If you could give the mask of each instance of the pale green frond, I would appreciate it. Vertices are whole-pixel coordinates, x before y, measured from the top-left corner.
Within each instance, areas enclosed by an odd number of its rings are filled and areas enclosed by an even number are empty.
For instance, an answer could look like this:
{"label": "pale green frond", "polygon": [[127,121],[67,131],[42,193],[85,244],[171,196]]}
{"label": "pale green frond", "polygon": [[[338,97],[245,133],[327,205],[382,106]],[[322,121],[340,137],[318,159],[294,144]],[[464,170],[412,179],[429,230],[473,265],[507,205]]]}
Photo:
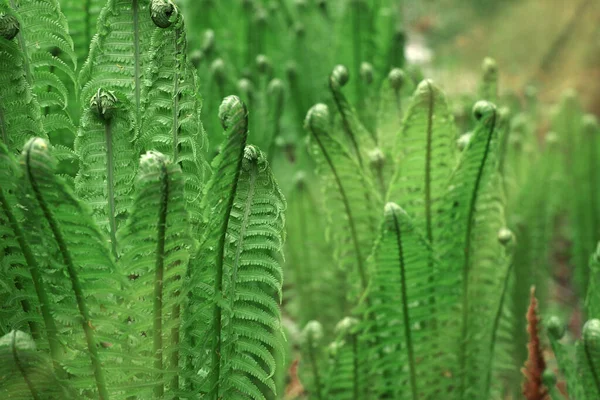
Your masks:
{"label": "pale green frond", "polygon": [[108,233],[111,248],[114,256],[118,255],[117,231],[125,220],[130,209],[132,185],[137,167],[135,163],[136,153],[133,143],[134,137],[134,118],[130,104],[122,93],[115,94],[100,87],[89,100],[89,106],[84,110],[74,148],[80,162],[79,171],[75,180],[76,193],[91,206],[95,220],[102,229]]}
{"label": "pale green frond", "polygon": [[329,113],[327,106],[323,104],[316,104],[307,114],[305,125],[311,136],[311,151],[317,163],[317,169],[321,179],[323,191],[327,199],[327,210],[330,223],[334,224],[330,234],[335,247],[337,268],[341,268],[346,274],[352,274],[350,279],[351,285],[350,290],[363,292],[366,288],[368,283],[368,273],[366,265],[366,259],[375,237],[379,217],[375,211],[381,202],[368,177],[361,173],[362,169],[354,157],[346,147],[330,134]]}
{"label": "pale green frond", "polygon": [[0,338],[0,377],[0,395],[4,398],[18,400],[28,400],[75,399],[73,391],[67,389],[54,373],[52,364],[45,354],[37,350],[33,338],[21,331],[11,331]]}
{"label": "pale green frond", "polygon": [[174,162],[180,165],[184,175],[186,184],[185,196],[193,225],[198,225],[201,219],[201,211],[200,206],[203,187],[209,169],[204,157],[208,145],[200,118],[201,102],[198,93],[198,84],[195,69],[187,59],[187,43],[183,16],[172,2],[165,0],[153,0],[152,7],[164,6],[158,13],[166,18],[165,27],[156,30],[152,38],[151,53],[142,94],[144,111],[139,141],[137,146],[145,150],[155,150],[169,155]]}
{"label": "pale green frond", "polygon": [[[19,46],[18,33],[20,29],[20,23],[15,14],[6,4],[0,4],[0,25],[6,34],[0,35],[0,138],[13,154],[18,154],[27,140],[33,137],[45,136],[39,104],[32,91],[31,82],[27,80],[26,71],[28,60]],[[9,36],[7,27],[9,24],[13,29]]]}
{"label": "pale green frond", "polygon": [[156,26],[152,20],[149,12],[150,0],[108,0],[98,17],[97,31],[91,42],[89,55],[79,74],[79,83],[82,87],[81,98],[88,99],[100,88],[111,91],[119,91],[125,93],[132,105],[136,126],[139,130],[141,121],[143,80],[146,73],[151,55],[149,51],[151,43],[151,38]]}
{"label": "pale green frond", "polygon": [[444,195],[455,163],[456,146],[455,141],[457,134],[452,115],[443,93],[432,81],[427,80],[420,83],[413,95],[395,145],[396,168],[386,198],[401,205],[430,243],[435,246],[440,237],[442,227],[434,222],[443,208]]}
{"label": "pale green frond", "polygon": [[[183,300],[185,301],[184,280],[192,244],[188,213],[185,208],[184,179],[180,167],[158,152],[149,152],[142,156],[136,184],[136,192],[132,212],[120,236],[124,254],[119,261],[119,272],[128,278],[127,294],[131,336],[139,338],[130,350],[154,360],[153,365],[155,373],[138,374],[137,379],[154,386],[154,396],[161,397],[177,393],[179,389],[177,371],[184,366],[179,363],[181,335],[180,329]],[[134,392],[139,399],[152,396],[142,393],[140,387]]]}
{"label": "pale green frond", "polygon": [[[228,227],[231,212],[236,194],[248,132],[248,112],[243,102],[235,96],[225,98],[218,112],[226,133],[221,153],[213,160],[213,175],[205,188],[205,194],[202,200],[203,220],[199,249],[191,261],[188,270],[190,293],[189,304],[185,312],[185,330],[188,340],[185,351],[187,369],[193,371],[210,368],[204,376],[193,375],[188,378],[188,387],[192,386],[191,390],[195,390],[196,385],[209,385],[207,390],[217,390],[222,372],[220,368],[220,355],[222,351],[222,327],[224,279],[225,259]],[[209,374],[208,381],[204,378]]]}
{"label": "pale green frond", "polygon": [[[216,392],[225,398],[233,398],[243,393],[250,399],[272,398],[276,395],[274,375],[276,365],[274,355],[282,353],[281,345],[278,341],[281,329],[281,314],[278,305],[282,297],[283,271],[280,264],[283,246],[286,202],[273,176],[264,154],[256,147],[249,145],[245,149],[236,195],[229,219],[225,259],[225,299],[229,303],[224,314],[222,357],[223,382]],[[245,392],[246,385],[237,385],[244,381],[255,388]],[[272,278],[265,280],[262,276]]]}
{"label": "pale green frond", "polygon": [[[118,329],[115,319],[118,314],[118,296],[114,292],[114,288],[120,288],[123,283],[116,273],[105,239],[93,222],[89,209],[78,200],[62,179],[54,175],[53,169],[55,162],[50,155],[49,146],[43,139],[32,139],[25,147],[21,158],[24,180],[22,187],[27,201],[26,218],[26,230],[31,240],[35,240],[34,252],[43,256],[44,273],[50,289],[53,307],[51,312],[61,332],[69,335],[69,341],[63,344],[70,350],[61,361],[63,368],[71,375],[74,387],[85,388],[95,387],[99,398],[108,400],[110,383],[121,380],[123,376],[106,374],[102,367],[106,363],[122,364],[124,360],[118,357],[120,347]],[[106,348],[102,343],[111,343]]]}

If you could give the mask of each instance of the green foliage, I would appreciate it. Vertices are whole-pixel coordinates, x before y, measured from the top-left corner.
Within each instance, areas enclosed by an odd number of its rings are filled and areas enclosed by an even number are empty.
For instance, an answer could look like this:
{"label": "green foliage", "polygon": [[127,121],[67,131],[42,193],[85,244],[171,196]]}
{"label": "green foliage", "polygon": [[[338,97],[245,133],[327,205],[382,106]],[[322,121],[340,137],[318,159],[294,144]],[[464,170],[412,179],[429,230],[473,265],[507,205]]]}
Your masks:
{"label": "green foliage", "polygon": [[[7,398],[38,399],[331,399],[523,399],[521,367],[527,357],[527,312],[530,286],[535,285],[542,313],[573,314],[582,299],[584,323],[579,341],[576,327],[567,332],[559,317],[544,318],[555,359],[546,362],[542,392],[557,400],[565,379],[570,398],[588,400],[600,397],[599,309],[598,200],[598,122],[585,113],[575,94],[567,93],[552,114],[528,87],[523,98],[507,94],[500,83],[501,71],[493,59],[485,58],[476,95],[458,97],[444,91],[405,59],[405,3],[391,0],[176,1],[172,0],[0,0],[0,336],[0,393]],[[552,295],[563,281],[574,288],[570,304]]]}

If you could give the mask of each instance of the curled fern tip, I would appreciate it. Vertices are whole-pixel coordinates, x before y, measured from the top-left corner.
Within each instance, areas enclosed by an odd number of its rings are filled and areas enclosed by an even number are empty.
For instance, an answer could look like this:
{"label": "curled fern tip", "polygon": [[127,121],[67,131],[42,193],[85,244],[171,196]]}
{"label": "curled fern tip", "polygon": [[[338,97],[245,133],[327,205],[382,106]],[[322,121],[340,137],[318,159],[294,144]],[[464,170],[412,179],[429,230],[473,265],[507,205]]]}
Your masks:
{"label": "curled fern tip", "polygon": [[0,36],[8,40],[11,40],[16,37],[20,30],[20,26],[19,22],[15,16],[8,14],[4,13],[0,13]]}
{"label": "curled fern tip", "polygon": [[174,3],[170,0],[152,0],[150,7],[150,14],[151,18],[155,25],[161,28],[165,29],[171,26],[174,20],[173,16],[177,16],[178,12],[176,7]]}
{"label": "curled fern tip", "polygon": [[90,108],[93,113],[99,118],[106,121],[110,120],[114,114],[118,100],[113,91],[107,91],[102,89],[98,89],[98,91],[94,94],[90,100]]}

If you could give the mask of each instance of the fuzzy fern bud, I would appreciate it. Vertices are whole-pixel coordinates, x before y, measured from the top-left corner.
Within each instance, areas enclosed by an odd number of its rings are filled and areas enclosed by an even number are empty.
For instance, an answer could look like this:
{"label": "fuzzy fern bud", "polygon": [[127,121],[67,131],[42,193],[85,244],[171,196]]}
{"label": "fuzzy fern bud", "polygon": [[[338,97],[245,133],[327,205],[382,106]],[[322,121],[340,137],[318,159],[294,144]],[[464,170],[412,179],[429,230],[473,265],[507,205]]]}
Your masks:
{"label": "fuzzy fern bud", "polygon": [[235,115],[241,112],[246,116],[247,114],[246,107],[239,97],[235,96],[227,96],[222,102],[219,108],[218,115],[222,125],[225,130],[229,129],[231,120],[233,120]]}
{"label": "fuzzy fern bud", "polygon": [[587,114],[583,117],[582,121],[584,132],[588,133],[587,134],[591,135],[595,134],[598,130],[598,122],[597,118],[593,115],[589,114]]}
{"label": "fuzzy fern bud", "polygon": [[351,317],[345,317],[345,318],[338,322],[338,323],[335,328],[335,332],[338,334],[343,335],[348,334],[352,334],[353,329],[357,326],[359,321],[355,318]]}
{"label": "fuzzy fern bud", "polygon": [[547,388],[551,388],[555,386],[557,381],[556,375],[551,370],[547,369],[544,370],[542,377],[542,381],[545,387]]}
{"label": "fuzzy fern bud", "polygon": [[385,157],[384,153],[378,148],[374,148],[369,154],[370,167],[375,170],[380,170],[384,167],[385,163]]}
{"label": "fuzzy fern bud", "polygon": [[244,97],[251,100],[254,94],[254,88],[253,84],[250,80],[246,78],[243,78],[238,81],[237,86],[239,91]]}
{"label": "fuzzy fern bud", "polygon": [[582,334],[583,341],[586,349],[591,350],[596,353],[596,352],[600,352],[600,319],[592,319],[587,321],[584,325],[583,329]]}
{"label": "fuzzy fern bud", "polygon": [[564,336],[565,332],[565,326],[562,322],[558,316],[552,316],[547,320],[546,325],[547,330],[549,335],[555,340],[560,340]]}
{"label": "fuzzy fern bud", "polygon": [[214,48],[215,44],[215,32],[211,29],[209,29],[204,32],[203,37],[201,48],[202,52],[207,53],[211,53]]}
{"label": "fuzzy fern bud", "polygon": [[478,121],[484,122],[488,122],[491,118],[496,112],[496,107],[493,103],[486,101],[481,100],[476,103],[473,108],[473,114],[474,118]]}
{"label": "fuzzy fern bud", "polygon": [[329,124],[330,119],[330,115],[328,107],[324,103],[320,103],[313,106],[308,112],[305,121],[305,127],[312,130],[321,131],[325,130]]}
{"label": "fuzzy fern bud", "polygon": [[276,78],[269,82],[267,90],[268,94],[275,99],[275,104],[282,108],[285,97],[285,91],[283,82],[280,79]]}
{"label": "fuzzy fern bud", "polygon": [[106,121],[110,120],[113,116],[115,111],[118,100],[113,91],[107,91],[103,89],[98,89],[98,91],[94,94],[90,100],[90,108],[93,114],[99,118]]}
{"label": "fuzzy fern bud", "polygon": [[216,58],[212,63],[210,68],[211,72],[214,77],[214,78],[219,84],[223,84],[225,80],[226,75],[225,74],[225,65],[224,61],[220,58]]}
{"label": "fuzzy fern bud", "polygon": [[501,228],[498,233],[498,239],[499,243],[505,246],[512,242],[514,240],[514,236],[513,232],[509,229],[505,228]]}
{"label": "fuzzy fern bud", "polygon": [[323,330],[322,325],[317,321],[313,320],[308,322],[302,331],[301,335],[301,339],[303,343],[309,344],[310,343],[313,347],[317,347],[318,344],[323,337]]}
{"label": "fuzzy fern bud", "polygon": [[457,145],[459,150],[462,151],[467,147],[472,137],[473,133],[474,132],[467,132],[459,137],[459,139],[457,139]]}
{"label": "fuzzy fern bud", "polygon": [[370,63],[366,62],[362,62],[360,68],[360,74],[362,79],[369,85],[373,82],[374,78],[374,74],[373,67]]}
{"label": "fuzzy fern bud", "polygon": [[256,57],[256,63],[257,69],[260,74],[269,74],[271,70],[272,66],[270,61],[268,57],[262,54],[261,54]]}
{"label": "fuzzy fern bud", "polygon": [[336,65],[338,66],[335,66],[331,74],[330,79],[332,82],[341,87],[345,86],[348,83],[349,79],[349,72],[347,68],[345,66],[341,65]]}
{"label": "fuzzy fern bud", "polygon": [[150,6],[150,14],[151,18],[155,25],[159,27],[164,29],[170,27],[172,24],[174,19],[173,16],[177,16],[178,11],[174,3],[170,0],[152,0]]}
{"label": "fuzzy fern bud", "polygon": [[20,26],[19,22],[15,16],[8,14],[0,13],[0,36],[8,40],[11,40],[16,37],[20,30]]}
{"label": "fuzzy fern bud", "polygon": [[494,82],[497,80],[498,68],[496,61],[493,59],[488,57],[484,59],[482,64],[483,78],[485,82]]}
{"label": "fuzzy fern bud", "polygon": [[395,91],[400,91],[403,86],[405,82],[406,76],[403,70],[398,68],[393,68],[388,75],[388,79],[391,86]]}

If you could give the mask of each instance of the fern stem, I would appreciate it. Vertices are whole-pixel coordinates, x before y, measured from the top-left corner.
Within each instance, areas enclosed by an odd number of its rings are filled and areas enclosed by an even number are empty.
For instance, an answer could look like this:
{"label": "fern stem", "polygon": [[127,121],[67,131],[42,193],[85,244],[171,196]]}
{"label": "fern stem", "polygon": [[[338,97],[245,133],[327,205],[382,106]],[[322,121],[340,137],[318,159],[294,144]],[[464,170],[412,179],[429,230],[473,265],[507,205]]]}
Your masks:
{"label": "fern stem", "polygon": [[360,400],[359,393],[359,381],[358,377],[359,373],[358,348],[358,340],[356,334],[351,334],[352,341],[352,345],[353,367],[354,371],[353,372],[353,400]]}
{"label": "fern stem", "polygon": [[9,147],[7,126],[4,115],[4,111],[0,105],[0,135],[4,144],[8,147]]}
{"label": "fern stem", "polygon": [[[240,148],[240,152],[237,157],[237,162],[230,192],[225,196],[226,205],[223,220],[219,232],[219,239],[216,251],[216,259],[214,295],[222,297],[223,283],[223,269],[225,250],[225,241],[230,219],[230,216],[237,190],[238,182],[241,171],[244,151],[243,144]],[[221,305],[215,300],[212,319],[214,326],[214,348],[211,355],[211,378],[209,390],[214,390],[214,400],[219,400],[219,383],[221,371],[221,367],[220,363],[222,342],[222,312]],[[223,120],[233,120],[236,125],[240,123],[246,133],[248,124],[246,107],[241,102],[241,107],[238,107],[237,113],[242,115],[240,119],[237,115],[230,116],[225,114]],[[231,130],[236,134],[239,129],[232,125]]]}
{"label": "fern stem", "polygon": [[[179,369],[179,362],[180,354],[179,350],[180,340],[179,336],[180,334],[180,330],[179,325],[175,325],[171,330],[171,347],[176,350],[172,352],[170,360],[170,366],[173,370],[178,371]],[[176,321],[180,319],[181,313],[181,307],[179,304],[172,307],[172,319]],[[177,391],[179,388],[179,374],[175,373],[172,378],[170,386],[172,391]],[[173,396],[170,400],[178,400],[180,396]],[[175,291],[175,297],[179,297],[180,293],[179,291]],[[180,279],[179,275],[176,279]]]}
{"label": "fern stem", "polygon": [[89,354],[100,400],[108,400],[109,397],[103,370],[102,370],[96,346],[96,341],[91,321],[89,317],[89,311],[85,302],[85,298],[77,272],[70,253],[61,231],[42,194],[31,167],[31,153],[36,141],[31,141],[26,152],[26,172],[36,199],[53,234],[66,267],[75,297],[80,315],[82,319],[82,326],[86,339]]}
{"label": "fern stem", "polygon": [[109,211],[109,225],[111,245],[111,249],[114,257],[117,258],[118,254],[117,252],[116,219],[116,211],[114,187],[114,158],[112,130],[113,123],[113,119],[105,121],[106,154],[107,160],[107,192]]}
{"label": "fern stem", "polygon": [[32,396],[33,400],[39,400],[41,399],[34,387],[33,383],[30,379],[21,362],[19,358],[16,346],[16,337],[17,331],[13,331],[12,343],[11,344],[13,357],[16,366],[25,381]]}
{"label": "fern stem", "polygon": [[599,371],[597,371],[594,361],[594,356],[591,352],[589,348],[589,344],[587,340],[584,340],[584,351],[587,365],[589,366],[589,370],[592,376],[595,386],[597,392],[600,393],[600,380]]}
{"label": "fern stem", "polygon": [[311,368],[313,372],[315,389],[316,395],[317,400],[322,400],[322,393],[321,381],[317,362],[316,357],[314,353],[315,347],[313,343],[313,339],[312,335],[308,335],[308,339],[309,357],[311,365]]}
{"label": "fern stem", "polygon": [[504,307],[504,303],[506,298],[506,294],[508,291],[510,277],[514,266],[514,262],[511,262],[508,269],[504,282],[501,296],[494,320],[492,331],[492,336],[490,344],[490,355],[488,364],[487,369],[488,373],[487,374],[486,383],[483,395],[488,398],[491,389],[492,369],[494,356],[494,352],[498,330]]}
{"label": "fern stem", "polygon": [[179,118],[180,114],[179,105],[180,95],[179,90],[179,78],[180,80],[179,72],[181,67],[180,64],[181,51],[179,43],[181,32],[180,28],[176,28],[174,34],[175,54],[176,64],[173,76],[173,107],[172,111],[173,127],[173,162],[178,163],[179,135]]}
{"label": "fern stem", "polygon": [[50,354],[58,375],[59,371],[59,363],[60,343],[57,337],[57,328],[50,311],[50,301],[41,276],[39,266],[31,248],[25,237],[21,228],[2,190],[0,190],[0,204],[22,252],[29,269],[31,275],[34,288],[40,304],[40,309],[46,329],[46,333],[49,344]]}
{"label": "fern stem", "polygon": [[332,172],[337,185],[340,192],[342,201],[348,218],[353,245],[356,255],[356,260],[358,267],[361,284],[363,291],[367,289],[368,284],[359,241],[354,219],[347,195],[336,168],[325,147],[317,134],[311,124],[308,125],[312,134],[320,148],[323,155]]}
{"label": "fern stem", "polygon": [[[353,57],[353,61],[354,73],[358,75],[362,61],[362,48],[361,43],[363,36],[361,20],[361,2],[364,0],[352,0],[352,13]],[[362,82],[360,79],[355,79],[356,101],[360,103],[364,101],[363,97]]]}
{"label": "fern stem", "polygon": [[135,94],[135,104],[136,108],[135,112],[136,118],[136,126],[139,126],[141,119],[141,65],[140,38],[139,15],[139,0],[132,0],[133,21],[134,35],[134,70],[135,86],[134,90]]}
{"label": "fern stem", "polygon": [[161,192],[157,230],[157,240],[155,270],[153,316],[153,342],[154,368],[160,372],[154,390],[154,394],[157,398],[161,398],[164,394],[163,369],[163,345],[162,318],[164,279],[164,275],[166,220],[168,209],[169,187],[169,180],[167,168],[163,160],[161,164]]}
{"label": "fern stem", "polygon": [[468,333],[469,315],[469,284],[471,245],[471,239],[474,222],[475,207],[478,197],[481,180],[490,149],[492,136],[496,123],[496,111],[494,110],[482,159],[478,169],[473,191],[470,201],[465,238],[465,244],[464,249],[465,255],[463,267],[462,281],[462,317],[461,340],[459,351],[460,375],[460,381],[459,392],[461,396],[465,390],[467,337]]}
{"label": "fern stem", "polygon": [[414,353],[408,305],[409,300],[407,290],[406,267],[405,265],[402,241],[402,233],[396,210],[392,211],[398,249],[398,256],[400,271],[401,289],[403,316],[404,330],[406,342],[406,348],[408,357],[410,374],[410,381],[412,396],[413,400],[418,400],[418,394],[416,378],[416,373]]}
{"label": "fern stem", "polygon": [[[17,34],[19,46],[21,49],[22,58],[23,62],[23,67],[25,74],[26,79],[28,84],[33,88],[33,84],[32,71],[31,66],[29,58],[29,54],[24,36],[23,35],[23,31],[19,29],[19,33]],[[15,12],[18,10],[18,6],[16,5],[15,0],[10,0],[10,4]]]}
{"label": "fern stem", "polygon": [[340,98],[339,87],[334,87],[333,80],[330,76],[329,85],[330,89],[333,95],[334,101],[339,112],[342,118],[342,123],[345,132],[348,136],[352,144],[353,149],[356,154],[361,169],[363,169],[363,161],[359,146],[356,138],[348,120],[346,114],[343,110],[344,105],[342,104],[344,100]]}

